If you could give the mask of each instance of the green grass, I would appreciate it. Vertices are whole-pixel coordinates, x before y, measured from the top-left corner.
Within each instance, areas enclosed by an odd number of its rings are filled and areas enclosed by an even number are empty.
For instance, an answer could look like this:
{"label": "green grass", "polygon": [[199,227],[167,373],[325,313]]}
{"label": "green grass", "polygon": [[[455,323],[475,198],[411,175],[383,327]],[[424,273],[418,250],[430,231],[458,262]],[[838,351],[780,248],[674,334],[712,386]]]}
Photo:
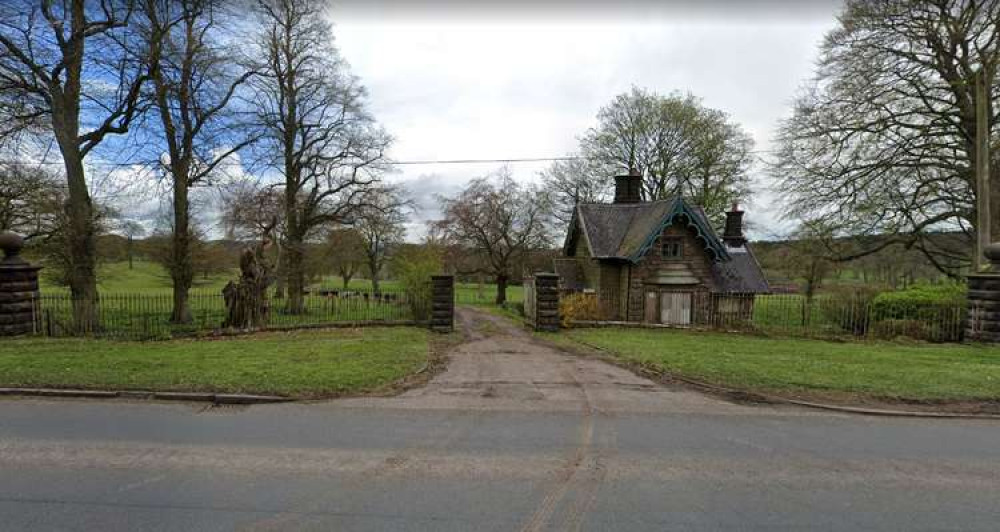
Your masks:
{"label": "green grass", "polygon": [[1000,400],[1000,348],[957,345],[906,345],[887,343],[839,343],[805,339],[767,338],[744,335],[664,330],[617,329],[578,329],[546,337],[557,342],[575,341],[605,349],[625,361],[647,365],[674,374],[732,388],[784,395],[848,396],[915,401]]}
{"label": "green grass", "polygon": [[389,328],[371,328],[328,331],[303,331],[292,333],[270,333],[216,340],[182,340],[154,343],[137,343],[79,339],[21,339],[0,341],[0,387],[35,387],[271,394],[298,397],[319,397],[363,392],[387,385],[420,369],[428,360],[428,334],[425,330],[405,327]]}
{"label": "green grass", "polygon": [[[168,295],[172,293],[172,282],[168,273],[163,266],[157,263],[140,260],[135,260],[131,269],[127,262],[114,262],[100,264],[98,271],[98,288],[103,293],[140,293],[150,295]],[[219,293],[228,282],[237,278],[239,274],[237,268],[229,272],[211,275],[207,279],[200,275],[195,277],[192,288],[193,291]],[[40,288],[43,294],[69,293],[67,288],[55,285],[42,274]]]}

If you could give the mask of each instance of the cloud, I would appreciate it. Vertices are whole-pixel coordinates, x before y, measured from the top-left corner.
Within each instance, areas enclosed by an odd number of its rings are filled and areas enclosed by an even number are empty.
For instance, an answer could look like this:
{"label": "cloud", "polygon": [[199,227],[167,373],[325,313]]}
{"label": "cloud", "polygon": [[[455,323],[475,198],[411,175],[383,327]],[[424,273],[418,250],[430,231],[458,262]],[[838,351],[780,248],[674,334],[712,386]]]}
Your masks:
{"label": "cloud", "polygon": [[[650,8],[656,13],[642,21],[627,17],[566,16],[558,20],[535,16],[521,2],[504,8],[496,4],[463,18],[435,17],[451,3],[420,2],[409,8],[394,2],[375,2],[373,9],[388,5],[387,17],[367,17],[365,5],[349,3],[334,11],[335,33],[344,56],[369,89],[372,112],[397,139],[391,154],[396,160],[556,157],[576,150],[578,137],[594,124],[597,111],[615,96],[636,85],[660,92],[689,92],[702,98],[705,105],[727,112],[753,136],[763,157],[770,148],[772,136],[779,119],[787,114],[796,90],[813,72],[818,42],[835,23],[836,5],[822,2],[785,3],[753,2],[756,10],[718,2],[701,8],[693,3],[671,3],[665,11],[643,1],[629,4],[636,10]],[[400,166],[397,178],[429,189],[455,187],[495,169],[493,165]],[[748,217],[757,221],[760,237],[781,228],[776,201],[762,164],[755,171],[756,190]],[[533,181],[546,163],[513,164],[516,178]],[[596,4],[579,12],[599,13],[601,8]],[[485,17],[490,10],[502,10],[505,16]]]}

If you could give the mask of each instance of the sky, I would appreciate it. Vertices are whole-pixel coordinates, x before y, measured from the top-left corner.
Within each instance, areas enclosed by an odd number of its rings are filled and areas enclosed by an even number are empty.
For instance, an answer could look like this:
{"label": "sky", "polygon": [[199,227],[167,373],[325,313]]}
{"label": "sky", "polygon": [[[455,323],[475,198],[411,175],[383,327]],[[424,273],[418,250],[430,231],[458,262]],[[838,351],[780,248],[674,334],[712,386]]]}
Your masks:
{"label": "sky", "polygon": [[[835,24],[840,5],[833,1],[655,2],[531,2],[512,0],[502,4],[389,0],[333,0],[330,11],[336,42],[355,75],[368,87],[371,112],[396,139],[390,155],[397,161],[560,157],[576,150],[578,137],[595,124],[597,110],[634,85],[664,94],[676,91],[702,97],[704,105],[725,111],[753,137],[761,156],[766,158],[778,121],[787,115],[796,92],[814,71],[820,41]],[[467,181],[499,168],[499,164],[402,165],[390,179],[407,184],[421,209],[409,232],[410,240],[421,237],[423,221],[437,216],[435,195],[456,193]],[[780,208],[762,165],[755,168],[755,195],[746,202],[751,238],[775,237],[788,230],[790,223],[780,220]],[[547,163],[516,163],[511,166],[517,179],[534,182]]]}

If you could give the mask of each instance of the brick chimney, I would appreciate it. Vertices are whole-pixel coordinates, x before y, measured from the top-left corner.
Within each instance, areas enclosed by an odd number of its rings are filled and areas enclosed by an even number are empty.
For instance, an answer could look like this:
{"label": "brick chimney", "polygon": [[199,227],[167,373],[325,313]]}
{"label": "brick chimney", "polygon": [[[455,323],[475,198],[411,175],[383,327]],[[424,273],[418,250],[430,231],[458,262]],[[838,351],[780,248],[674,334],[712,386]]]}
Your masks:
{"label": "brick chimney", "polygon": [[722,238],[725,243],[732,247],[741,247],[746,243],[746,239],[743,233],[743,221],[744,211],[740,210],[738,204],[734,202],[731,210],[726,213],[726,219],[725,226]]}
{"label": "brick chimney", "polygon": [[632,169],[628,175],[623,175],[615,176],[615,193],[614,204],[625,204],[640,203],[642,200],[642,177],[640,173]]}

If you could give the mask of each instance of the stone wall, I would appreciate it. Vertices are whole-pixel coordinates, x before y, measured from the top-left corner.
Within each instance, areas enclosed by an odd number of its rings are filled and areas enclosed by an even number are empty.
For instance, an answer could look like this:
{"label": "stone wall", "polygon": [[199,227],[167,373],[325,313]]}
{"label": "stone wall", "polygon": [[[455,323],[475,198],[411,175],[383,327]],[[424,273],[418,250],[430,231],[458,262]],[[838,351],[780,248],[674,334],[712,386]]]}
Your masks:
{"label": "stone wall", "polygon": [[455,304],[454,281],[454,276],[448,275],[439,275],[437,276],[432,276],[432,293],[430,326],[431,330],[437,332],[448,333],[454,331],[454,310]]}
{"label": "stone wall", "polygon": [[0,247],[3,251],[4,257],[0,262],[0,336],[10,336],[36,333],[40,331],[40,321],[38,271],[42,268],[28,264],[19,255],[24,240],[12,233],[2,233],[0,237]]}
{"label": "stone wall", "polygon": [[534,277],[535,311],[534,330],[551,332],[558,331],[560,327],[559,306],[559,279],[557,275],[548,273],[538,273]]}

